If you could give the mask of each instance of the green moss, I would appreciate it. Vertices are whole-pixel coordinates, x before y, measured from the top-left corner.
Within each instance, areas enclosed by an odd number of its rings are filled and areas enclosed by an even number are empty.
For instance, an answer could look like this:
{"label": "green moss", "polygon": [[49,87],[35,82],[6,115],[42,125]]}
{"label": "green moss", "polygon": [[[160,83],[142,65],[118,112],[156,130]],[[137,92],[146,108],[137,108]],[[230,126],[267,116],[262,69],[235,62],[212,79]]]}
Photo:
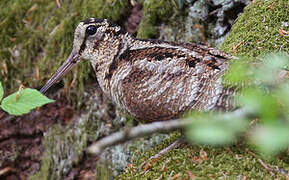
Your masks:
{"label": "green moss", "polygon": [[248,56],[255,57],[259,55],[267,52],[284,51],[289,52],[289,36],[282,36],[279,32],[280,28],[286,31],[289,31],[289,26],[282,26],[282,23],[289,24],[289,9],[284,7],[289,7],[289,2],[286,0],[270,0],[266,1],[262,0],[258,0],[250,4],[245,10],[243,14],[239,16],[237,20],[225,41],[222,46],[221,49],[229,53],[236,55]]}
{"label": "green moss", "polygon": [[[188,1],[182,0],[143,0],[143,17],[141,22],[139,26],[137,37],[143,39],[162,39],[168,41],[193,42],[204,42],[204,37],[207,31],[209,32],[213,31],[214,25],[205,32],[202,32],[202,27],[206,27],[207,20],[201,19],[208,14],[208,6],[206,1],[197,1],[194,3]],[[200,11],[201,16],[193,17],[191,14],[192,11]]]}
{"label": "green moss", "polygon": [[[133,160],[133,167],[131,166],[126,168],[123,174],[119,175],[116,179],[157,179],[161,177],[166,180],[171,177],[178,176],[178,179],[191,179],[189,174],[193,174],[198,179],[217,179],[222,178],[237,179],[242,177],[246,177],[250,179],[258,179],[261,177],[264,179],[272,179],[271,175],[264,169],[258,161],[261,157],[257,155],[251,155],[246,149],[248,146],[241,142],[234,146],[218,148],[218,147],[191,145],[183,145],[182,147],[173,150],[166,154],[158,160],[152,163],[150,167],[151,168],[138,170],[136,168],[142,163],[168,145],[175,141],[179,134],[173,134],[171,138],[170,138],[160,145],[143,154],[139,154],[138,158]],[[289,163],[280,158],[276,158],[273,160],[265,160],[264,162],[273,166],[281,167],[287,169],[289,168]],[[285,177],[279,174],[275,178],[283,178]]]}
{"label": "green moss", "polygon": [[[89,0],[62,1],[61,8],[57,6],[56,1],[43,0],[31,1],[32,0],[14,1],[3,0],[0,4],[1,9],[0,14],[0,22],[1,26],[0,33],[0,57],[1,61],[0,66],[0,78],[7,90],[14,91],[19,88],[19,84],[23,84],[30,87],[40,87],[44,82],[59,66],[68,56],[72,48],[74,29],[80,21],[89,17],[107,18],[117,22],[120,22],[127,11],[130,7],[128,1],[116,0],[97,0],[93,1]],[[78,95],[82,93],[83,83],[91,77],[91,69],[88,62],[80,64],[71,74],[77,73],[78,80]],[[68,76],[64,82],[71,82],[72,76]]]}
{"label": "green moss", "polygon": [[159,30],[157,26],[161,24],[161,23],[165,23],[169,21],[178,10],[176,4],[174,0],[145,0],[143,4],[143,18],[139,26],[137,37],[140,38],[146,39],[147,38],[157,38],[159,35]]}

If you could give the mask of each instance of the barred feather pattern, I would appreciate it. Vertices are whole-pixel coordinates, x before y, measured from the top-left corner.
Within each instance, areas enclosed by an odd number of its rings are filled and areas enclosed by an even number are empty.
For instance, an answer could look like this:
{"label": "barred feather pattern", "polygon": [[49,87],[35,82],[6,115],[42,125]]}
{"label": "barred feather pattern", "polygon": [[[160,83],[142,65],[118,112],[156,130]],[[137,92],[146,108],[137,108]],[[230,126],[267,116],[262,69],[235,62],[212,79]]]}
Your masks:
{"label": "barred feather pattern", "polygon": [[224,112],[228,112],[234,110],[238,107],[236,103],[236,95],[241,92],[239,92],[240,88],[233,86],[231,87],[224,87],[213,109],[215,111]]}

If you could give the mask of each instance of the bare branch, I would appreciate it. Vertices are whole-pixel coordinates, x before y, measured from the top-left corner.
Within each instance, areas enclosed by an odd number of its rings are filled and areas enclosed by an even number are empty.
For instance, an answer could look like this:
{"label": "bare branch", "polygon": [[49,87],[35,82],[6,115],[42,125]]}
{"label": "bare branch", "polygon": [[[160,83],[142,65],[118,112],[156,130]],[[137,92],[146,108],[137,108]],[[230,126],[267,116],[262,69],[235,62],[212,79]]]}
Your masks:
{"label": "bare branch", "polygon": [[[95,143],[88,147],[88,152],[97,155],[101,153],[106,147],[112,146],[129,140],[137,137],[141,137],[146,135],[150,135],[154,133],[173,131],[174,130],[187,128],[186,127],[195,121],[191,118],[188,119],[177,119],[173,120],[165,121],[154,122],[149,124],[145,124],[130,128],[128,128],[122,131],[114,133],[101,139]],[[241,108],[229,113],[225,113],[223,116],[223,120],[229,120],[233,118],[242,118],[247,117],[251,114],[248,110],[244,108]]]}
{"label": "bare branch", "polygon": [[117,144],[127,141],[134,138],[152,134],[158,132],[166,132],[179,129],[183,129],[184,128],[192,122],[190,120],[182,119],[177,119],[175,120],[164,121],[149,123],[151,124],[145,124],[130,128],[128,128],[123,131],[117,132],[105,137],[102,139],[93,144],[88,148],[88,152],[94,154],[98,155],[102,152],[104,148]]}

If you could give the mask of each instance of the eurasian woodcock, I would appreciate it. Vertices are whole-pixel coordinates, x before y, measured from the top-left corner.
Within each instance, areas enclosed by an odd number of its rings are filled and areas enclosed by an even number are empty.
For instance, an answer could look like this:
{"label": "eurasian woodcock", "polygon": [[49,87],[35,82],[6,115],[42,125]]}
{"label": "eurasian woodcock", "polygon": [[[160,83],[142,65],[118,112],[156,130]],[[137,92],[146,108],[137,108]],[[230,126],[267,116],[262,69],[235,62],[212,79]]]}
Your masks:
{"label": "eurasian woodcock", "polygon": [[227,97],[234,92],[229,89],[223,87],[222,80],[222,76],[227,69],[229,60],[233,57],[221,51],[202,45],[190,43],[183,43],[169,42],[157,40],[147,40],[135,38],[124,30],[119,26],[105,19],[90,18],[79,23],[75,31],[73,49],[70,55],[64,63],[57,71],[47,82],[40,91],[44,93],[69,70],[83,59],[89,60],[95,72],[98,83],[104,94],[120,107],[129,113],[134,117],[141,120],[152,121],[167,120],[180,117],[185,112],[189,110],[207,111],[217,109],[223,109],[228,110],[230,107],[230,103]]}

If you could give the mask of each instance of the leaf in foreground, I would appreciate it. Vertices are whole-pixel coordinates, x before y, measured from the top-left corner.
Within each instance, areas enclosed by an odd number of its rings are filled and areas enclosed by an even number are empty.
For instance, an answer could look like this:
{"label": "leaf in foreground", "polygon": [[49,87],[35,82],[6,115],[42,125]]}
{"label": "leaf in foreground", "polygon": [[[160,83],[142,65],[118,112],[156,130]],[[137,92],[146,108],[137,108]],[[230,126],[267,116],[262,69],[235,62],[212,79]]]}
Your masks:
{"label": "leaf in foreground", "polygon": [[0,103],[3,97],[4,93],[3,87],[1,81],[0,84]]}
{"label": "leaf in foreground", "polygon": [[12,115],[22,115],[28,113],[32,110],[36,108],[49,103],[54,102],[54,100],[52,100],[43,95],[38,91],[34,89],[27,88],[23,90],[22,90],[20,94],[18,95],[17,96],[18,92],[16,92],[5,98],[3,100],[1,104],[1,108],[7,112]]}
{"label": "leaf in foreground", "polygon": [[237,139],[237,135],[246,128],[246,124],[244,120],[240,119],[233,119],[235,118],[230,119],[230,121],[222,119],[222,116],[217,116],[216,114],[217,117],[204,116],[203,115],[202,120],[197,120],[189,127],[187,132],[187,136],[190,141],[202,144],[215,145],[222,145],[229,144],[233,142]]}
{"label": "leaf in foreground", "polygon": [[260,126],[257,128],[255,130],[252,137],[251,136],[251,140],[263,154],[266,158],[267,155],[273,155],[279,152],[279,151],[286,150],[287,147],[288,149],[289,143],[289,127],[285,125],[270,126],[266,125],[268,126]]}

